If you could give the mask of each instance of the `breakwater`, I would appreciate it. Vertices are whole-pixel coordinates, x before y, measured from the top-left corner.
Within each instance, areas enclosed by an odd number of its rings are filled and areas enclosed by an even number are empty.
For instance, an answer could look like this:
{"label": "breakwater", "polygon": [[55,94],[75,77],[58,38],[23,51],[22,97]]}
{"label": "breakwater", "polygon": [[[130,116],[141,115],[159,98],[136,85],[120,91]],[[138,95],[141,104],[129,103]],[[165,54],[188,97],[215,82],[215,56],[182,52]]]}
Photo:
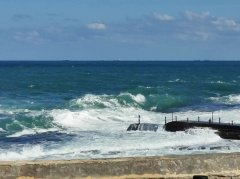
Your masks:
{"label": "breakwater", "polygon": [[231,178],[233,179],[240,178],[240,172],[239,168],[240,164],[240,153],[233,153],[229,154],[210,154],[198,155],[176,156],[154,157],[119,158],[113,159],[77,160],[62,161],[26,161],[4,162],[0,162],[0,178],[54,178],[98,178],[102,179],[127,178],[125,179],[135,178],[144,179],[149,178],[188,179],[193,178],[194,175],[205,175],[212,179],[223,178]]}
{"label": "breakwater", "polygon": [[220,123],[220,121],[219,119],[219,123],[213,122],[210,119],[209,122],[207,122],[201,121],[203,122],[197,121],[190,121],[186,120],[188,121],[172,121],[165,124],[164,127],[166,131],[174,132],[179,131],[183,131],[192,128],[210,128],[218,131],[216,132],[221,138],[225,139],[240,140],[240,125],[238,124],[228,123],[230,124],[224,123]]}

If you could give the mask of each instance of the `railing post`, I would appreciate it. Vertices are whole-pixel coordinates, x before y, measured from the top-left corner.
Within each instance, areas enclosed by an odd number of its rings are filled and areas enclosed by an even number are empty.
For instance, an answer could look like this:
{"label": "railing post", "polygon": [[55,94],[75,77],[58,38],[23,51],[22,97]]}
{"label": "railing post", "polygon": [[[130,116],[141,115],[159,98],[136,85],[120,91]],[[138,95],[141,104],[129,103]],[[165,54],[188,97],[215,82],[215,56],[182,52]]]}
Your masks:
{"label": "railing post", "polygon": [[175,116],[175,121],[177,121],[177,116]]}
{"label": "railing post", "polygon": [[165,125],[166,123],[166,115],[165,117]]}
{"label": "railing post", "polygon": [[198,115],[198,122],[200,122],[200,117]]}
{"label": "railing post", "polygon": [[220,116],[219,118],[219,125],[220,123]]}

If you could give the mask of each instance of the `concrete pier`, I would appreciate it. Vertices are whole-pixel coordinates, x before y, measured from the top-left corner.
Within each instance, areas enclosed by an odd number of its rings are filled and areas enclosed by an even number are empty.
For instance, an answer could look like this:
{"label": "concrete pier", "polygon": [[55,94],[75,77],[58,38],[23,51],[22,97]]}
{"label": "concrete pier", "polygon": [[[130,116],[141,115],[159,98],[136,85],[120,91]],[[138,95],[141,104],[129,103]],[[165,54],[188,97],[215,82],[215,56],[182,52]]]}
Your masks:
{"label": "concrete pier", "polygon": [[224,123],[212,122],[211,120],[208,122],[200,121],[202,122],[196,121],[192,121],[186,120],[188,121],[172,121],[165,124],[164,127],[165,130],[170,132],[183,131],[192,128],[210,128],[218,131],[215,133],[218,134],[221,138],[225,139],[240,140],[240,125],[238,124],[229,123]]}
{"label": "concrete pier", "polygon": [[234,153],[230,154],[212,154],[196,155],[178,156],[156,157],[119,158],[115,159],[78,160],[60,161],[25,161],[3,162],[0,163],[0,178],[4,178],[11,179],[16,178],[20,179],[41,178],[53,179],[66,178],[79,178],[88,179],[92,178],[101,179],[162,179],[192,179],[194,175],[205,175],[212,179],[235,179],[240,178],[240,153]]}

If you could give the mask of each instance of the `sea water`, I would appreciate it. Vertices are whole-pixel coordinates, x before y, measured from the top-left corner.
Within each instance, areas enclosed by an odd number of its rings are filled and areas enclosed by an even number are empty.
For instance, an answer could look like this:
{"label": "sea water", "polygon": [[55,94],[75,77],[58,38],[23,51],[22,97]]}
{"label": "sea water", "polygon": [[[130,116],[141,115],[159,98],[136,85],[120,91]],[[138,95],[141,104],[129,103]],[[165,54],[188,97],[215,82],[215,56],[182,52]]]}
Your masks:
{"label": "sea water", "polygon": [[[173,133],[164,131],[165,115],[170,122],[173,116],[180,120],[197,120],[199,115],[201,121],[208,121],[212,116],[212,111],[217,122],[220,116],[222,122],[240,123],[240,62],[222,62],[204,61],[182,62],[141,62],[101,61],[97,62],[93,61],[88,62],[66,61],[52,62],[5,61],[0,63],[0,160],[72,159],[107,158],[141,156],[161,156],[175,154],[179,155],[203,153],[226,153],[240,151],[240,141],[221,139],[212,129],[193,129],[186,131]],[[127,132],[127,128],[131,123],[138,122],[138,115],[142,116],[140,121],[159,124],[158,132]]]}

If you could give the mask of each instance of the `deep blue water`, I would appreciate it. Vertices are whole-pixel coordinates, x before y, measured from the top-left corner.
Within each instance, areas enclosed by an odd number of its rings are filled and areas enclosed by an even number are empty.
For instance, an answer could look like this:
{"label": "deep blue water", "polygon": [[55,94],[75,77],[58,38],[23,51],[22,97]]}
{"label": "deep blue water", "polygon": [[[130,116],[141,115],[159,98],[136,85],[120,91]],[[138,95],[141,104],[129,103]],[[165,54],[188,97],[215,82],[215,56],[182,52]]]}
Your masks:
{"label": "deep blue water", "polygon": [[[240,91],[239,85],[240,75],[240,62],[74,62],[68,61],[66,62],[0,62],[0,97],[6,102],[0,103],[7,106],[9,102],[13,108],[13,104],[18,105],[25,106],[31,109],[52,109],[61,107],[65,108],[69,100],[77,98],[86,94],[103,95],[101,94],[116,95],[124,92],[128,92],[134,95],[140,93],[148,98],[147,103],[142,107],[145,109],[158,105],[158,110],[177,110],[182,107],[194,107],[197,105],[213,105],[208,100],[209,97],[213,97],[224,96],[232,94],[238,94]],[[151,95],[158,96],[153,100],[149,99]],[[29,101],[34,102],[34,104],[28,105]],[[165,104],[159,104],[165,100]]]}
{"label": "deep blue water", "polygon": [[[238,120],[237,113],[240,108],[240,62],[219,62],[209,61],[177,62],[142,62],[102,61],[96,62],[62,61],[58,62],[50,61],[45,62],[15,61],[2,61],[0,65],[0,150],[2,159],[22,159],[18,155],[26,155],[24,159],[49,158],[59,154],[62,158],[69,157],[68,153],[54,152],[46,154],[45,150],[53,150],[63,144],[71,148],[74,142],[79,147],[76,143],[83,143],[87,149],[89,145],[94,154],[89,153],[89,157],[102,157],[102,150],[108,147],[107,140],[111,142],[120,140],[118,135],[125,135],[125,128],[132,119],[128,118],[136,116],[140,113],[144,115],[148,121],[154,120],[172,112],[185,115],[200,114],[205,115],[212,111],[219,113],[225,111],[224,115],[229,113],[234,114],[231,118]],[[36,145],[43,154],[39,156],[32,157],[20,152],[35,150]],[[113,133],[104,140],[106,128],[110,131],[118,131],[115,137]],[[81,158],[85,149],[76,150],[78,154],[71,156]],[[123,141],[130,141],[129,136],[123,136]],[[94,137],[99,137],[102,141],[94,141]],[[91,146],[97,145],[98,150]],[[118,128],[113,130],[116,123]],[[99,156],[95,153],[100,150]],[[70,144],[66,142],[75,141]],[[125,150],[120,149],[120,153]],[[12,153],[17,153],[14,157]]]}

